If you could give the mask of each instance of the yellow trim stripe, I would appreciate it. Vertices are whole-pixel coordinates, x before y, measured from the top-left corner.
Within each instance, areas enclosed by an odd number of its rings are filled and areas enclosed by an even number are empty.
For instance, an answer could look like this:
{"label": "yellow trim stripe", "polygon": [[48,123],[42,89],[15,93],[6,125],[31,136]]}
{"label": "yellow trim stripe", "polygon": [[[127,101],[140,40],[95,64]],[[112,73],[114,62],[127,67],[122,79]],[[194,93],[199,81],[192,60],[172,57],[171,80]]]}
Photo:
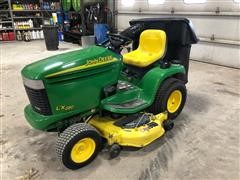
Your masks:
{"label": "yellow trim stripe", "polygon": [[50,74],[45,77],[48,77],[46,78],[51,77],[67,73],[76,71],[85,69],[101,65],[108,64],[114,62],[118,61],[117,60],[117,58],[113,58],[112,60],[100,62],[101,63],[94,64],[88,65],[90,64],[86,64],[79,66],[75,67],[64,70],[54,73]]}

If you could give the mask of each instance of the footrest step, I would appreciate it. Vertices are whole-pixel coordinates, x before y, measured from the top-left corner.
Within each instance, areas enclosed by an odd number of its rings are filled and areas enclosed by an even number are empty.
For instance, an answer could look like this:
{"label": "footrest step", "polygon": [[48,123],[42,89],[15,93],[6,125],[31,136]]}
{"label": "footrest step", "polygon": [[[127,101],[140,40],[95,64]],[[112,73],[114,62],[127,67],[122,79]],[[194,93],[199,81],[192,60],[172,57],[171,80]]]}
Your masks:
{"label": "footrest step", "polygon": [[119,104],[115,104],[109,103],[107,104],[114,108],[121,109],[129,109],[136,108],[145,104],[146,104],[146,102],[142,100],[137,99],[127,102]]}

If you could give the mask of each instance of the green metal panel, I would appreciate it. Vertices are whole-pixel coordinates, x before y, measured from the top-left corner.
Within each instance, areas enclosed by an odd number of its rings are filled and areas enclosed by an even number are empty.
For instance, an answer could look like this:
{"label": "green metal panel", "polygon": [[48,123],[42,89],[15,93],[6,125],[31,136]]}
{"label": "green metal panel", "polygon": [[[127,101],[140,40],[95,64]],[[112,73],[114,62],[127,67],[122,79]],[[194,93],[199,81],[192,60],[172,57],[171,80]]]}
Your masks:
{"label": "green metal panel", "polygon": [[[79,110],[67,112],[63,114],[59,114],[55,115],[47,116],[42,115],[34,111],[31,105],[27,105],[24,109],[24,114],[26,119],[31,126],[36,129],[43,130],[49,130],[56,129],[61,120],[66,119],[73,116],[77,114],[79,114]],[[79,117],[86,117],[96,112],[86,111],[88,112],[81,113],[81,116]]]}
{"label": "green metal panel", "polygon": [[[91,46],[91,47],[74,51],[69,52],[58,55],[52,56],[48,58],[30,64],[24,67],[22,71],[22,75],[27,78],[30,79],[37,80],[50,79],[46,77],[54,73],[59,72],[84,65],[85,65],[92,62],[92,64],[97,60],[101,60],[101,57],[111,57],[121,59],[121,56],[114,53],[113,52],[101,47],[97,46]],[[72,71],[64,74],[72,74],[76,72]],[[79,72],[84,70],[85,69],[80,69]],[[56,78],[56,76],[53,77]]]}
{"label": "green metal panel", "polygon": [[181,73],[185,74],[185,70],[184,66],[175,64],[172,64],[170,68],[162,69],[158,66],[149,71],[144,77],[138,84],[138,86],[142,89],[143,89],[142,95],[141,95],[143,99],[144,99],[151,104],[152,104],[155,98],[156,93],[162,82],[169,77],[173,76],[175,74]]}
{"label": "green metal panel", "polygon": [[[49,116],[42,116],[32,111],[32,109],[28,107],[25,111],[25,115],[29,122],[34,125],[35,128],[40,129],[48,128],[46,126],[54,122],[60,121],[66,117],[68,117],[89,111],[93,111],[98,108],[103,95],[103,88],[109,85],[115,84],[117,83],[122,65],[122,57],[104,48],[96,46],[92,46],[92,47],[51,57],[28,65],[22,70],[22,74],[25,78],[35,80],[42,80],[44,84],[53,115]],[[39,118],[37,119],[30,119],[32,118]]]}
{"label": "green metal panel", "polygon": [[112,85],[117,83],[118,78],[121,66],[121,63],[115,63],[108,66],[102,67],[100,72],[94,68],[84,72],[85,75],[82,73],[77,74],[72,77],[69,77],[70,75],[61,78],[61,81],[57,81],[53,83],[46,83],[46,88],[50,103],[52,108],[53,114],[65,113],[65,112],[74,110],[78,110],[82,112],[98,107],[103,93],[103,88],[109,85]]}
{"label": "green metal panel", "polygon": [[[157,66],[152,69],[147,73],[144,76],[141,80],[136,80],[131,82],[135,84],[135,88],[133,85],[133,89],[126,91],[120,91],[115,94],[115,95],[105,99],[101,102],[103,108],[109,111],[116,113],[130,114],[139,112],[140,111],[144,110],[151,105],[154,101],[156,94],[157,91],[163,81],[167,78],[179,73],[185,73],[185,68],[181,65],[171,65],[171,67],[170,68],[162,69],[158,66]],[[143,101],[144,103],[143,105],[132,108],[115,108],[110,104],[121,104],[127,102],[133,101],[138,99]],[[122,78],[126,80],[123,76]]]}

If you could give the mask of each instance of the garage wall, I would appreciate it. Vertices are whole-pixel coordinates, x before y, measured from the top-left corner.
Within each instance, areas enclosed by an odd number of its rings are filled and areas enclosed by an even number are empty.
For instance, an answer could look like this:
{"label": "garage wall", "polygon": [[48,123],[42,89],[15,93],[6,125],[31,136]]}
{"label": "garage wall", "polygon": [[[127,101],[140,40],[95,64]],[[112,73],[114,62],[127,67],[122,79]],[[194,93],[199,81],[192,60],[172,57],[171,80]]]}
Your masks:
{"label": "garage wall", "polygon": [[201,61],[232,67],[240,68],[240,3],[237,3],[232,0],[209,0],[205,3],[199,4],[187,4],[182,1],[184,0],[166,0],[164,4],[150,5],[147,0],[135,0],[134,6],[128,7],[122,5],[121,0],[118,0],[116,5],[117,13],[117,26],[119,31],[129,26],[128,22],[132,19],[152,17],[180,16],[189,18],[195,27],[196,33],[200,39],[200,42],[192,47],[191,59]]}

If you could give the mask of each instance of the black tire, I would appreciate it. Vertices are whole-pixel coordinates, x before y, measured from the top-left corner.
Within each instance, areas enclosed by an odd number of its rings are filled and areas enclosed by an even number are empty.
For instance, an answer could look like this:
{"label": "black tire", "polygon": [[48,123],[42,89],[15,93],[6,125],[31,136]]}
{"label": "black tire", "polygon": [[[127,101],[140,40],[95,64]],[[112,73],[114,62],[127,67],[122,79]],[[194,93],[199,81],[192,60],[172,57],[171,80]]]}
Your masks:
{"label": "black tire", "polygon": [[116,157],[120,154],[121,150],[121,148],[118,144],[114,144],[110,146],[109,151],[109,159],[112,159]]}
{"label": "black tire", "polygon": [[166,120],[164,121],[163,122],[163,127],[165,131],[171,131],[169,130],[173,129],[174,125],[174,121],[173,123],[172,120]]}
{"label": "black tire", "polygon": [[[187,96],[187,91],[184,82],[180,80],[174,78],[171,78],[167,79],[162,83],[157,92],[154,102],[150,108],[149,109],[150,112],[154,114],[156,114],[167,111],[169,119],[175,119],[181,112],[185,104]],[[180,105],[176,111],[172,113],[167,109],[167,105],[168,99],[172,92],[176,90],[178,90],[181,92],[182,96],[182,100]]]}
{"label": "black tire", "polygon": [[[75,170],[87,165],[94,160],[98,153],[101,148],[101,138],[99,134],[96,129],[89,125],[85,123],[79,123],[71,126],[66,129],[62,132],[58,138],[56,145],[56,151],[58,159],[62,162],[64,166],[70,169]],[[86,161],[79,163],[75,162],[71,157],[71,152],[75,144],[84,138],[88,138],[92,139],[95,143],[95,148],[93,153]]]}

